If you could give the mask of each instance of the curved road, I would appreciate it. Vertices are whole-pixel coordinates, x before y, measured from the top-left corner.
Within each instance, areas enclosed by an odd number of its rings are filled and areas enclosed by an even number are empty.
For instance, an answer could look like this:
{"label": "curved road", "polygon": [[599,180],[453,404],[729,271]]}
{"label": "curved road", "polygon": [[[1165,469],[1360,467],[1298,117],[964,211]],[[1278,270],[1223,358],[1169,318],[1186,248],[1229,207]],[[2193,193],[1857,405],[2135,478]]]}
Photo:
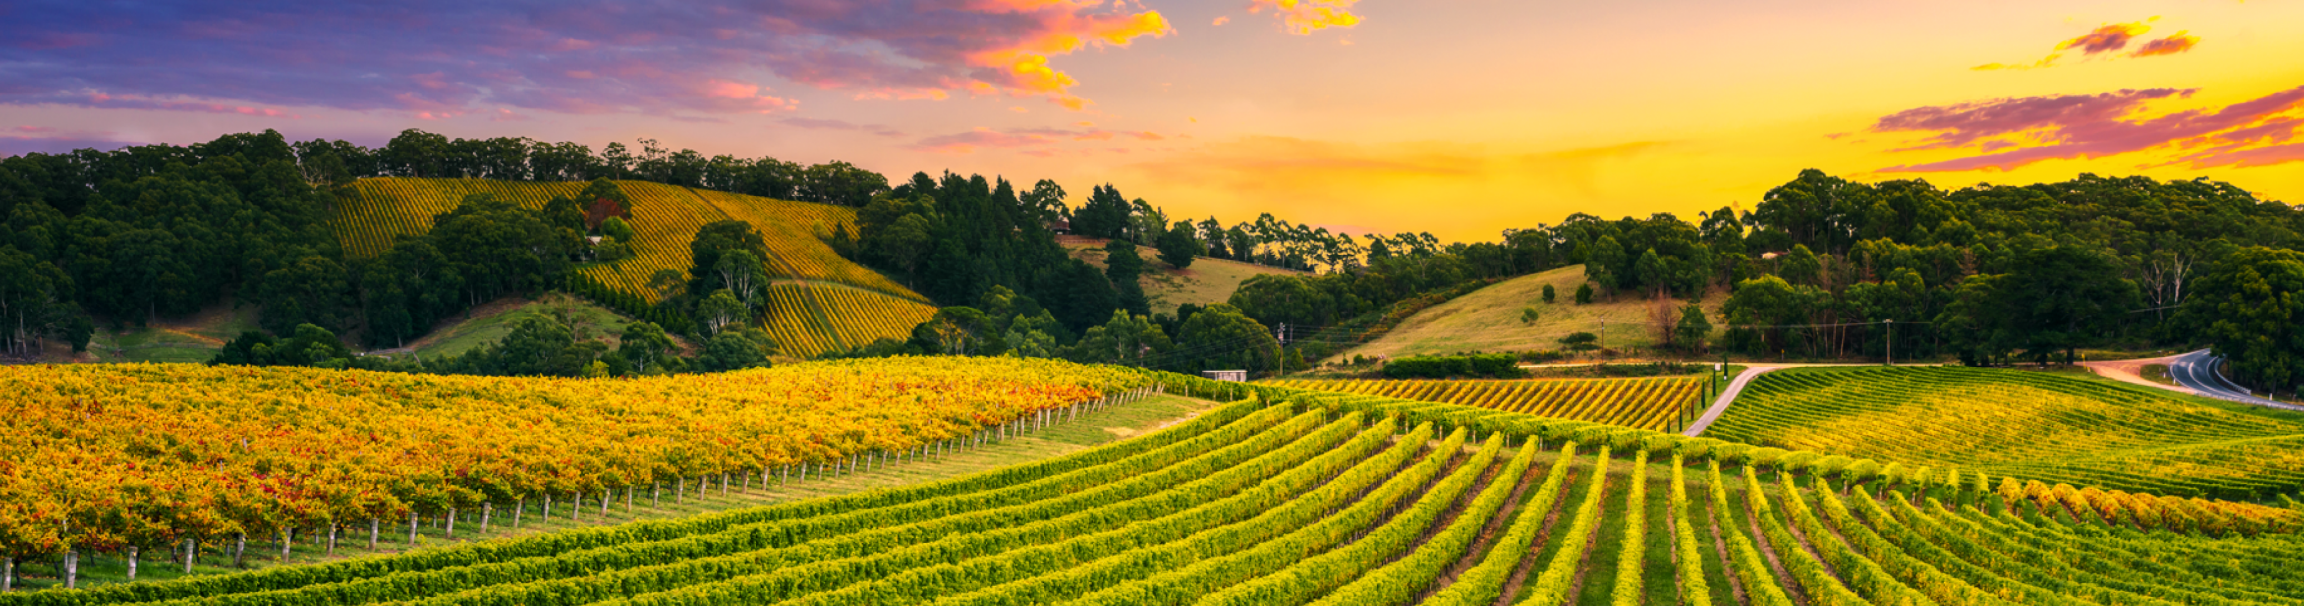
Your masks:
{"label": "curved road", "polygon": [[1698,436],[1719,418],[1742,390],[1759,375],[1778,369],[1774,366],[1753,366],[1748,368],[1723,389],[1714,402],[1700,417],[1685,428],[1681,435],[1692,437]]}
{"label": "curved road", "polygon": [[2249,390],[2234,383],[2217,372],[2223,361],[2209,352],[2208,348],[2173,357],[2168,363],[2169,373],[2176,382],[2204,396],[2231,401],[2290,410],[2304,410],[2304,406],[2292,405],[2254,396]]}

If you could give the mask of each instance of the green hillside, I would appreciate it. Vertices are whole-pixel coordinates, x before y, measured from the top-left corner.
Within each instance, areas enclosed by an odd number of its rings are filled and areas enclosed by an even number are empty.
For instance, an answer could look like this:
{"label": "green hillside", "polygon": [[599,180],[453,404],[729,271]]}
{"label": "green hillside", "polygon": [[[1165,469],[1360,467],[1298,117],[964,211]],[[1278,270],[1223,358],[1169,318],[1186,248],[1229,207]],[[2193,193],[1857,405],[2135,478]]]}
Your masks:
{"label": "green hillside", "polygon": [[1705,435],[1762,445],[1971,470],[2086,486],[2183,494],[2242,496],[2304,490],[2304,414],[2171,396],[2145,388],[2024,371],[1947,367],[1875,369],[1786,369],[1761,376]]}
{"label": "green hillside", "polygon": [[[1444,354],[1473,351],[1518,351],[1558,349],[1558,338],[1577,332],[1606,333],[1602,346],[1619,351],[1652,347],[1658,341],[1652,324],[1658,303],[1633,293],[1619,293],[1613,302],[1599,296],[1590,304],[1575,304],[1573,294],[1585,282],[1583,265],[1573,265],[1503,281],[1418,312],[1378,339],[1338,354],[1335,360],[1360,355],[1371,357]],[[1726,296],[1715,293],[1700,304],[1715,317]],[[1548,305],[1540,299],[1543,286],[1555,287],[1556,301]],[[1678,320],[1678,309],[1686,301],[1664,300],[1670,308],[1669,322]],[[1533,323],[1522,322],[1523,309],[1534,308],[1540,317]]]}
{"label": "green hillside", "polygon": [[[853,230],[855,211],[846,207],[779,200],[638,181],[619,181],[617,186],[633,200],[634,256],[618,261],[580,265],[576,273],[652,302],[661,298],[646,284],[660,270],[687,271],[693,264],[690,243],[700,226],[716,221],[734,219],[752,224],[766,240],[770,273],[778,296],[766,329],[777,337],[786,354],[803,357],[861,346],[881,338],[905,338],[913,326],[935,311],[926,298],[872,270],[841,257],[822,240],[837,230]],[[339,197],[332,224],[348,255],[370,257],[387,249],[397,236],[424,233],[435,215],[449,211],[467,195],[485,193],[532,208],[541,208],[554,196],[575,195],[585,182],[527,182],[474,179],[429,179],[393,177],[363,179]]]}
{"label": "green hillside", "polygon": [[[1230,260],[1199,257],[1186,269],[1177,270],[1157,260],[1155,249],[1140,246],[1139,255],[1144,257],[1146,272],[1138,279],[1153,312],[1173,314],[1180,305],[1188,303],[1204,306],[1227,301],[1243,282],[1258,275],[1308,275],[1303,272]],[[1072,255],[1100,269],[1105,268],[1104,239],[1065,237],[1059,240]]]}

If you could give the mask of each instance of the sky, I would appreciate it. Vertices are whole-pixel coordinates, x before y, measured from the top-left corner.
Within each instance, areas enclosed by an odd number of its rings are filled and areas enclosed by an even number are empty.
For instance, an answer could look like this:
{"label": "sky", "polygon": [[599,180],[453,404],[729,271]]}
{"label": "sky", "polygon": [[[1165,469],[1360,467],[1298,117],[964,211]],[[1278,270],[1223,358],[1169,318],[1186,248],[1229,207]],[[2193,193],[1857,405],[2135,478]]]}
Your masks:
{"label": "sky", "polygon": [[408,127],[464,138],[515,136],[593,146],[652,138],[669,148],[812,163],[843,159],[901,181],[917,170],[1058,181],[1080,202],[1092,185],[1109,183],[1178,217],[1251,221],[1259,213],[1351,233],[1427,231],[1449,240],[1478,241],[1582,212],[1609,218],[1744,208],[1806,167],[1861,181],[1921,178],[1942,187],[2060,181],[2084,173],[2226,180],[2268,199],[2304,204],[2304,3],[2290,1],[2032,2],[1363,0],[893,0],[619,1],[137,2],[19,0],[0,4],[0,154],[151,143],[189,144],[227,133],[277,129],[293,140],[329,138],[376,146]]}

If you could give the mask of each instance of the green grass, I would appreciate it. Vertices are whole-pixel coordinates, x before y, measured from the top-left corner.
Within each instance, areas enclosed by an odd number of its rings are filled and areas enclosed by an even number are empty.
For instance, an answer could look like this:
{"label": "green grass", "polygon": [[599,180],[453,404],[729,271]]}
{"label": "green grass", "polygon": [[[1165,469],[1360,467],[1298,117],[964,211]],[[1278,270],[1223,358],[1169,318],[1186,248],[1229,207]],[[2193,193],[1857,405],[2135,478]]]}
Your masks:
{"label": "green grass", "polygon": [[2265,490],[2291,492],[2304,487],[2304,414],[2181,395],[2078,373],[1964,368],[1867,368],[1783,369],[1758,378],[1706,435],[1720,439],[1975,472],[2121,490],[2246,497]]}
{"label": "green grass", "polygon": [[600,338],[613,345],[626,326],[633,320],[586,300],[555,292],[534,300],[506,299],[475,309],[470,318],[457,320],[437,327],[425,336],[411,343],[408,348],[419,356],[428,357],[458,355],[478,347],[499,342],[521,319],[541,317],[563,320],[576,330],[578,339]]}
{"label": "green grass", "polygon": [[[127,325],[116,328],[101,326],[92,337],[87,352],[79,361],[110,362],[207,362],[227,342],[245,331],[258,330],[257,309],[251,305],[237,305],[228,299],[184,318],[166,319],[144,326]],[[52,361],[66,361],[62,354],[70,349],[61,343],[55,343],[52,351],[59,352]]]}
{"label": "green grass", "polygon": [[[1176,270],[1158,259],[1156,250],[1149,247],[1138,247],[1139,254],[1145,261],[1145,272],[1139,277],[1139,285],[1144,291],[1152,312],[1173,314],[1182,304],[1189,303],[1204,306],[1227,301],[1243,282],[1258,275],[1309,275],[1303,272],[1228,260],[1199,257],[1184,270]],[[1061,240],[1072,255],[1100,269],[1105,268],[1104,240],[1068,237]]]}
{"label": "green grass", "polygon": [[[1575,288],[1585,283],[1582,264],[1515,278],[1489,286],[1417,313],[1377,340],[1335,355],[1331,360],[1348,359],[1356,355],[1379,356],[1435,355],[1477,351],[1522,351],[1559,349],[1558,338],[1577,332],[1606,333],[1602,346],[1616,351],[1643,352],[1658,342],[1650,326],[1657,304],[1670,306],[1670,322],[1676,322],[1685,300],[1645,300],[1635,293],[1619,293],[1612,302],[1597,295],[1593,303],[1580,305],[1573,302]],[[1715,317],[1726,296],[1722,293],[1710,293],[1700,305]],[[1541,301],[1541,290],[1546,284],[1556,288],[1555,302],[1548,304]],[[1522,322],[1524,308],[1535,308],[1539,317],[1535,323]]]}
{"label": "green grass", "polygon": [[[724,493],[717,488],[690,492],[677,501],[668,485],[654,504],[644,490],[636,494],[633,509],[627,514],[620,495],[611,504],[607,518],[600,518],[597,501],[592,501],[579,520],[570,520],[565,502],[554,502],[553,519],[541,519],[542,501],[528,501],[519,528],[511,528],[512,514],[509,507],[495,511],[489,533],[479,534],[479,511],[464,511],[453,539],[435,518],[421,525],[414,546],[407,544],[407,520],[384,521],[377,550],[367,550],[368,528],[364,521],[342,532],[334,554],[302,534],[284,563],[305,564],[354,557],[391,554],[465,541],[539,535],[568,529],[652,519],[673,518],[959,477],[1008,466],[1053,458],[1159,429],[1216,406],[1214,402],[1159,394],[1116,406],[1072,422],[937,459],[923,460],[824,479],[810,479],[768,488],[755,482],[748,492],[739,485]],[[79,577],[82,588],[126,581],[125,559],[113,554],[82,558]],[[37,562],[19,562],[18,589],[61,587],[59,562],[49,559]],[[139,582],[186,577],[179,562],[170,562],[167,548],[143,554]],[[276,543],[251,537],[243,561],[250,569],[283,565]],[[233,572],[229,553],[204,544],[191,576]]]}

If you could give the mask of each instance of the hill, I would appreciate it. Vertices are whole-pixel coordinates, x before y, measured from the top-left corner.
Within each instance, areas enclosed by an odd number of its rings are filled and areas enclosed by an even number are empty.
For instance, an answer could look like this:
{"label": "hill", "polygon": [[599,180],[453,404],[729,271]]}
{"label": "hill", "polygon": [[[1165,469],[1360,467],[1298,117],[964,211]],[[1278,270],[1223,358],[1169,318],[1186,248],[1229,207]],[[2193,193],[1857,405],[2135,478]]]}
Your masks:
{"label": "hill", "polygon": [[[662,297],[646,284],[660,269],[685,273],[693,264],[690,243],[699,228],[714,221],[734,219],[750,224],[763,235],[769,254],[770,273],[782,295],[766,327],[789,355],[804,357],[862,346],[880,338],[907,338],[912,327],[935,311],[926,298],[874,271],[839,256],[822,240],[837,230],[853,230],[855,210],[838,206],[781,200],[638,181],[618,181],[618,187],[634,200],[632,258],[578,266],[577,273],[653,303]],[[387,249],[397,236],[425,233],[435,215],[450,211],[467,195],[485,193],[532,208],[540,208],[554,196],[578,194],[586,183],[387,177],[361,179],[339,196],[331,224],[349,257],[371,257]]]}
{"label": "hill", "polygon": [[1760,376],[1705,435],[1769,446],[1900,461],[1906,464],[1961,468],[2056,482],[2178,494],[2259,495],[2304,489],[2304,414],[2169,396],[2146,388],[2025,371],[1942,367],[1935,368],[1787,369]]}
{"label": "hill", "polygon": [[[1618,351],[1652,348],[1658,339],[1651,328],[1657,303],[1632,293],[1620,293],[1613,302],[1600,297],[1590,304],[1576,304],[1573,297],[1577,287],[1585,283],[1583,265],[1573,265],[1503,281],[1420,311],[1373,341],[1342,352],[1330,359],[1347,359],[1357,355],[1372,357],[1447,354],[1472,351],[1517,351],[1558,349],[1557,339],[1576,332],[1606,333],[1602,346]],[[1708,296],[1700,304],[1715,318],[1726,296]],[[1549,284],[1557,291],[1554,304],[1542,303],[1541,290]],[[1522,312],[1532,307],[1540,314],[1537,323],[1523,323]],[[1678,320],[1677,308],[1687,302],[1669,299],[1671,321]]]}
{"label": "hill", "polygon": [[[1258,275],[1310,275],[1305,272],[1224,259],[1197,256],[1187,269],[1177,270],[1158,260],[1154,249],[1140,246],[1139,255],[1145,258],[1145,273],[1138,279],[1153,312],[1173,314],[1183,304],[1189,303],[1204,306],[1227,301],[1243,282]],[[1108,241],[1102,239],[1065,236],[1058,239],[1071,255],[1101,269],[1106,268],[1103,247]]]}
{"label": "hill", "polygon": [[[83,604],[192,600],[214,603],[567,603],[609,600],[620,604],[781,603],[1381,604],[1430,603],[1905,603],[1973,604],[2071,602],[2286,603],[2304,573],[2293,566],[2295,513],[2235,503],[2091,492],[2068,499],[1965,489],[1853,460],[1762,475],[1732,444],[1427,402],[1246,387],[1171,377],[1171,391],[1261,393],[1149,435],[1050,460],[941,482],[724,513],[287,569],[102,589],[56,597]],[[31,596],[0,596],[0,603],[55,602]]]}

